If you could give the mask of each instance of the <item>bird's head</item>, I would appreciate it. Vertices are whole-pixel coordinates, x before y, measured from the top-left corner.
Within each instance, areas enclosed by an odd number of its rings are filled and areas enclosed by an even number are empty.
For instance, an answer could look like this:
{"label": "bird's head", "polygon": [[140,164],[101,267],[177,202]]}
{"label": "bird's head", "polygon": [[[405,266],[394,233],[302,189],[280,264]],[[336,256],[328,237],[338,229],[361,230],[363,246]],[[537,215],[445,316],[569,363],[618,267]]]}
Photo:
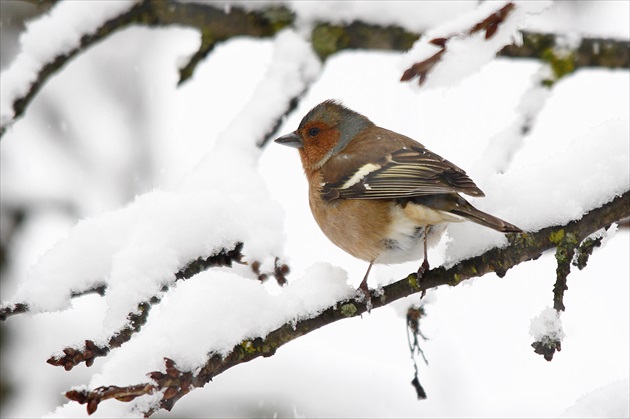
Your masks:
{"label": "bird's head", "polygon": [[360,133],[374,125],[369,119],[333,100],[326,100],[313,108],[303,118],[297,130],[275,140],[275,142],[292,147],[298,148],[304,169],[307,171],[320,169],[329,158],[339,153]]}

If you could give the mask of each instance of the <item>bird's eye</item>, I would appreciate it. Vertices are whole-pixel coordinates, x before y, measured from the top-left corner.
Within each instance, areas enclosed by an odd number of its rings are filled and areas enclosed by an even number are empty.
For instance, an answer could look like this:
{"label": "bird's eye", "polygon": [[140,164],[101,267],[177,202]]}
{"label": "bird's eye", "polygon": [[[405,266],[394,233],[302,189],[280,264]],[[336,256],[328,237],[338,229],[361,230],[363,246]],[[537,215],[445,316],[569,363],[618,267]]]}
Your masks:
{"label": "bird's eye", "polygon": [[308,132],[309,136],[313,137],[317,136],[320,132],[320,129],[316,127],[313,127],[308,130]]}

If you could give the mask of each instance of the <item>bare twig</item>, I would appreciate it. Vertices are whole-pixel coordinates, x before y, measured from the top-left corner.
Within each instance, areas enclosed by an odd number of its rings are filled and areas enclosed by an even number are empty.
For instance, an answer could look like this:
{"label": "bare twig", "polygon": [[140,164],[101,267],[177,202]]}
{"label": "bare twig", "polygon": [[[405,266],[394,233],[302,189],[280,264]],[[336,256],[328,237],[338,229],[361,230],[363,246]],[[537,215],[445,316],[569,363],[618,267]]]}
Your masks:
{"label": "bare twig", "polygon": [[151,384],[140,384],[140,385],[124,387],[112,386],[99,387],[98,389],[89,392],[82,390],[71,390],[65,393],[66,397],[81,404],[87,404],[87,408],[88,414],[92,414],[96,410],[99,403],[103,400],[114,398],[120,401],[130,401],[139,396],[153,393],[157,388]]}
{"label": "bare twig", "polygon": [[591,254],[596,247],[600,247],[603,239],[603,235],[602,237],[590,238],[585,239],[575,251],[575,256],[573,259],[572,264],[581,270],[585,267]]}
{"label": "bare twig", "polygon": [[[29,312],[28,304],[24,303],[16,303],[0,307],[0,321],[4,321],[9,317],[13,315]],[[104,297],[106,286],[102,284],[100,284],[83,291],[78,292],[74,291],[71,294],[71,298],[74,298],[94,293]]]}
{"label": "bare twig", "polygon": [[557,311],[564,311],[565,307],[563,302],[564,292],[568,289],[567,282],[567,277],[570,272],[570,268],[577,245],[578,246],[579,242],[574,234],[570,233],[565,234],[561,232],[553,239],[557,244],[555,257],[557,261],[557,267],[556,271],[557,279],[554,285],[553,291],[554,297],[554,309]]}
{"label": "bare twig", "polygon": [[28,305],[23,303],[15,303],[17,304],[12,304],[0,307],[0,320],[4,321],[9,317],[13,315],[24,313],[28,312]]}
{"label": "bare twig", "polygon": [[414,377],[411,383],[415,390],[419,401],[427,398],[426,392],[419,380],[419,372],[416,360],[416,353],[422,356],[424,361],[428,366],[428,362],[419,343],[419,338],[425,341],[428,339],[422,334],[420,327],[420,319],[425,315],[424,306],[412,306],[408,309],[406,318],[407,324],[407,336],[411,358],[413,363],[414,371]]}
{"label": "bare twig", "polygon": [[252,271],[257,277],[260,282],[265,282],[271,275],[275,278],[278,285],[283,286],[287,284],[286,274],[287,276],[290,271],[289,266],[281,262],[277,256],[274,262],[274,268],[272,272],[260,272],[261,264],[259,261],[255,261],[249,264]]}

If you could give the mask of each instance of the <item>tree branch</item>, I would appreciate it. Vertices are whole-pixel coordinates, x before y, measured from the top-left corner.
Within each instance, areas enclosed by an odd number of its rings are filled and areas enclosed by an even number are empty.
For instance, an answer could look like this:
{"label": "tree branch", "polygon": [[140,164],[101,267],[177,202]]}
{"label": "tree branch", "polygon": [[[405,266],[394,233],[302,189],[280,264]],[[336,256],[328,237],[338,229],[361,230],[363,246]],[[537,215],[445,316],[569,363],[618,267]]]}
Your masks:
{"label": "tree branch", "polygon": [[24,96],[18,97],[13,101],[12,106],[14,114],[13,118],[9,121],[0,125],[0,139],[8,128],[17,118],[21,117],[32,100],[41,89],[47,80],[80,52],[119,29],[125,27],[135,20],[143,10],[143,3],[139,3],[126,13],[116,17],[106,22],[92,34],[87,34],[82,37],[78,46],[66,53],[55,57],[52,61],[44,65],[40,70],[35,80],[31,83],[30,87]]}
{"label": "tree branch", "polygon": [[[138,303],[137,310],[128,314],[126,326],[114,333],[108,340],[106,345],[96,345],[93,340],[85,340],[82,348],[72,347],[63,348],[63,355],[53,355],[46,362],[52,365],[65,367],[66,372],[84,361],[87,367],[93,365],[95,359],[106,355],[113,349],[121,346],[130,340],[135,333],[140,331],[141,327],[145,324],[151,307],[161,301],[160,296],[156,295],[149,300]],[[184,280],[210,268],[224,266],[231,267],[233,262],[242,263],[242,256],[243,243],[238,242],[233,249],[224,249],[206,258],[199,258],[188,264],[175,274],[175,280]],[[166,286],[162,289],[163,293],[169,290]],[[106,286],[101,286],[103,293]]]}
{"label": "tree branch", "polygon": [[[621,40],[601,38],[594,38],[586,37],[581,39],[579,44],[575,49],[573,58],[575,69],[586,67],[623,68],[630,69],[630,40]],[[499,56],[514,58],[535,58],[545,60],[545,55],[546,51],[555,48],[563,38],[563,35],[553,34],[545,34],[526,31],[522,31],[523,39],[522,45],[518,46],[514,45],[509,45],[503,48]]]}
{"label": "tree branch", "polygon": [[[588,212],[579,220],[572,221],[562,226],[547,227],[536,232],[508,235],[509,243],[505,248],[494,248],[479,256],[466,259],[449,268],[439,267],[426,272],[421,282],[417,281],[415,272],[400,280],[372,292],[372,308],[379,308],[407,296],[433,288],[446,285],[455,286],[467,279],[494,272],[501,277],[511,268],[525,261],[537,259],[544,252],[560,245],[565,237],[570,235],[575,238],[576,247],[588,236],[594,232],[630,215],[630,190],[601,207]],[[236,365],[244,363],[259,357],[273,356],[278,348],[291,341],[322,327],[345,318],[361,315],[369,309],[361,296],[351,300],[338,302],[315,317],[295,322],[290,322],[269,333],[264,339],[260,337],[237,344],[225,358],[213,353],[201,369],[193,372],[179,370],[172,360],[166,359],[166,372],[155,371],[147,374],[153,381],[111,391],[113,387],[102,387],[92,390],[73,390],[65,394],[71,399],[88,404],[88,408],[92,413],[107,392],[107,398],[116,398],[128,401],[138,396],[163,391],[159,408],[170,410],[176,402],[193,388],[203,386],[216,376]],[[156,411],[156,407],[146,413],[147,417]]]}
{"label": "tree branch", "polygon": [[13,315],[25,313],[29,311],[27,304],[21,303],[17,303],[15,304],[11,304],[0,307],[0,321],[4,321],[9,317]]}
{"label": "tree branch", "polygon": [[[262,38],[272,36],[280,30],[295,23],[295,17],[292,11],[283,7],[270,6],[262,10],[250,11],[234,6],[227,9],[220,9],[211,4],[190,3],[173,0],[143,0],[127,12],[105,23],[93,33],[84,35],[77,47],[44,65],[24,96],[15,98],[12,104],[14,117],[0,126],[0,139],[14,121],[22,116],[29,104],[48,79],[79,53],[102,40],[118,30],[134,25],[145,25],[157,27],[176,25],[198,29],[201,35],[201,47],[180,70],[180,84],[192,75],[197,64],[209,54],[217,43],[238,36],[248,36]],[[348,24],[337,25],[321,22],[315,26],[311,34],[311,39],[314,49],[322,59],[345,49],[369,49],[407,51],[421,35],[406,30],[398,26],[382,26],[356,21]],[[595,38],[583,38],[572,56],[575,68],[586,67],[630,68],[630,41]],[[514,45],[506,46],[498,55],[506,57],[544,59],[550,48],[555,46],[561,35],[523,32],[523,43],[519,46]]]}
{"label": "tree branch", "polygon": [[[237,36],[267,37],[271,36],[290,23],[285,18],[291,14],[277,12],[286,9],[271,7],[261,12],[257,11],[248,12],[241,8],[233,7],[229,10],[222,10],[210,5],[180,2],[173,0],[142,0],[128,11],[106,22],[93,33],[84,35],[77,46],[65,54],[59,55],[49,63],[43,66],[26,94],[15,99],[12,104],[15,117],[0,126],[0,139],[10,125],[25,112],[26,108],[48,79],[74,57],[118,30],[134,25],[163,26],[179,25],[198,29],[202,34],[202,49],[207,47],[208,42],[215,43]],[[185,66],[181,77],[189,77]],[[198,62],[200,58],[192,56]]]}

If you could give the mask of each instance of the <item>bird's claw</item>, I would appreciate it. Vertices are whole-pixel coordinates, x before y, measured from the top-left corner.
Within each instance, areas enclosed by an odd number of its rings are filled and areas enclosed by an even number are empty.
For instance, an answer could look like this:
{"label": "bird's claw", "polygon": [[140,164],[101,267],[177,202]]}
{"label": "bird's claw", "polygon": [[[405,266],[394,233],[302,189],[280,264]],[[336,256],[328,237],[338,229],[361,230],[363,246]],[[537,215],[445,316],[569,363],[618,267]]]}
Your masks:
{"label": "bird's claw", "polygon": [[364,279],[361,283],[357,291],[358,291],[363,295],[366,302],[367,309],[369,314],[371,311],[372,305],[371,294],[369,289],[367,285],[367,281]]}
{"label": "bird's claw", "polygon": [[[429,264],[427,259],[425,259],[422,263],[418,269],[417,273],[416,273],[418,285],[422,282],[424,278],[424,274],[429,271]],[[423,298],[426,294],[426,290],[423,289],[421,293],[421,298]]]}

